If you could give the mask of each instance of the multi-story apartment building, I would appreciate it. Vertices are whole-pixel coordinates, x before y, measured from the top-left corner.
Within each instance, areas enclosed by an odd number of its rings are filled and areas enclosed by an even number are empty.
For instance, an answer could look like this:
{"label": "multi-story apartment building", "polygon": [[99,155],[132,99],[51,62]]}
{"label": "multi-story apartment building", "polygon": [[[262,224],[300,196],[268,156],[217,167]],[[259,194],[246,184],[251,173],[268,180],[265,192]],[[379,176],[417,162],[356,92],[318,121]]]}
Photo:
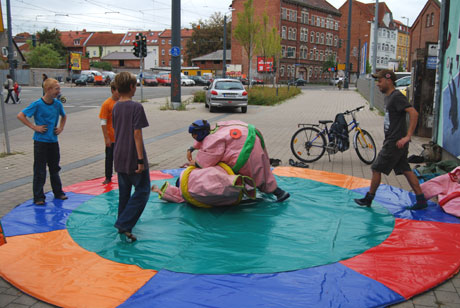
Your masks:
{"label": "multi-story apartment building", "polygon": [[[364,58],[372,65],[372,49],[374,45],[373,28],[373,23],[375,12],[375,3],[366,4],[355,0],[352,3],[352,17],[350,47],[350,72],[357,72],[360,59],[362,52],[366,52]],[[392,13],[384,2],[379,2],[378,30],[377,51],[376,64],[376,69],[393,68],[397,63],[396,57],[397,37],[397,29],[392,18]],[[343,42],[339,51],[339,59],[340,63],[346,63],[346,43],[348,23],[348,0],[338,9],[342,13],[341,20],[342,26],[340,30],[340,36]],[[368,48],[361,48],[364,46]]]}
{"label": "multi-story apartment building", "polygon": [[[159,67],[171,67],[171,56],[170,51],[172,47],[172,33],[170,29],[162,31],[158,36],[159,56]],[[182,66],[186,66],[189,60],[185,58],[185,53],[186,45],[187,41],[192,37],[193,30],[189,29],[181,29],[181,60]]]}
{"label": "multi-story apartment building", "polygon": [[[336,58],[338,48],[340,20],[340,12],[325,0],[308,1],[304,0],[275,0],[271,1],[261,0],[254,0],[253,4],[256,18],[260,23],[265,12],[270,18],[270,27],[275,26],[281,37],[282,53],[277,73],[278,80],[285,81],[297,78],[302,78],[309,81],[324,81],[330,77],[330,73],[323,70],[323,63],[330,57]],[[232,64],[242,64],[242,73],[247,75],[249,70],[248,65],[248,56],[239,42],[232,35]],[[232,29],[236,26],[238,19],[237,14],[242,11],[245,0],[233,0],[232,5],[233,10],[232,17]],[[257,56],[263,56],[255,51],[252,59],[251,66],[252,75],[256,74]]]}
{"label": "multi-story apartment building", "polygon": [[408,25],[405,25],[401,22],[397,20],[394,20],[396,26],[398,31],[396,58],[404,70],[408,70],[409,65],[408,65],[410,46],[410,29]]}
{"label": "multi-story apartment building", "polygon": [[88,57],[92,60],[98,61],[103,57],[113,52],[119,52],[121,47],[120,45],[122,40],[125,35],[123,34],[112,33],[111,30],[107,32],[96,32],[91,36],[90,36],[86,42],[86,50],[88,53]]}

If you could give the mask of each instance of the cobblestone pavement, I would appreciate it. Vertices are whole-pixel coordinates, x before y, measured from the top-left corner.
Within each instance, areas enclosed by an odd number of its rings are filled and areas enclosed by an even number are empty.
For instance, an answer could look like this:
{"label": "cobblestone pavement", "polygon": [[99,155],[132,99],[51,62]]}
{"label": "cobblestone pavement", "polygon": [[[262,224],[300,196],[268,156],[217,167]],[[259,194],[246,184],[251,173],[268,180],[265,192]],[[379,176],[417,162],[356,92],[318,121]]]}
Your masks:
{"label": "cobblestone pavement", "polygon": [[[202,104],[189,104],[186,111],[159,110],[167,102],[166,98],[147,101],[144,105],[150,125],[143,132],[148,157],[152,170],[177,168],[185,162],[185,151],[193,141],[185,130],[192,121],[203,118],[211,121],[236,119],[251,123],[263,131],[270,157],[280,159],[283,165],[288,165],[288,160],[293,157],[290,150],[290,138],[297,129],[297,123],[317,123],[318,120],[333,119],[336,113],[368,104],[357,91],[317,90],[308,89],[298,96],[280,105],[271,107],[261,106],[249,106],[247,113],[227,112],[210,113]],[[103,176],[104,172],[104,145],[98,118],[99,109],[96,108],[70,114],[64,131],[60,136],[61,162],[61,177],[64,186]],[[31,198],[33,153],[32,132],[29,128],[23,127],[9,132],[11,150],[18,154],[0,158],[0,218],[17,206]],[[407,301],[393,306],[399,308],[443,307],[460,307],[460,275],[457,275],[439,286]],[[351,150],[331,156],[331,161],[325,156],[318,161],[310,164],[310,168],[356,176],[370,179],[371,175],[370,168],[359,161],[355,151]],[[15,308],[24,307],[54,307],[23,293],[0,278],[0,307]],[[376,110],[366,108],[357,114],[361,126],[370,132],[379,147],[383,139],[383,115]],[[405,178],[393,174],[381,177],[383,183],[410,190]],[[422,149],[421,144],[426,143],[427,139],[414,137],[410,145],[410,154],[419,154]],[[51,191],[48,179],[44,191]],[[0,146],[0,152],[5,152],[5,143]]]}

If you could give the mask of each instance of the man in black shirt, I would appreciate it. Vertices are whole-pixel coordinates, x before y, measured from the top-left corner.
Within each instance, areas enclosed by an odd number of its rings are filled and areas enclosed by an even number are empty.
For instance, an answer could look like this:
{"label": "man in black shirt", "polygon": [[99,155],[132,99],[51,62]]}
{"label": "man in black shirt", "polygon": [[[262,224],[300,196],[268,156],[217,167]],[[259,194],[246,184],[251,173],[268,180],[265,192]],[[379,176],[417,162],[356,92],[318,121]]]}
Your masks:
{"label": "man in black shirt", "polygon": [[[419,210],[427,207],[427,203],[416,176],[412,171],[407,160],[408,150],[409,143],[416,127],[418,117],[418,113],[409,103],[406,97],[400,91],[395,89],[395,83],[396,77],[393,71],[389,70],[382,70],[372,76],[377,79],[377,86],[385,96],[384,100],[385,108],[384,131],[385,135],[383,146],[376,160],[371,166],[372,172],[372,176],[370,190],[363,199],[355,199],[355,202],[361,206],[370,207],[381,180],[381,173],[388,175],[393,169],[397,175],[404,174],[415,194],[417,202],[413,205],[406,208],[410,210]],[[410,121],[408,130],[406,126],[406,113],[409,114]]]}

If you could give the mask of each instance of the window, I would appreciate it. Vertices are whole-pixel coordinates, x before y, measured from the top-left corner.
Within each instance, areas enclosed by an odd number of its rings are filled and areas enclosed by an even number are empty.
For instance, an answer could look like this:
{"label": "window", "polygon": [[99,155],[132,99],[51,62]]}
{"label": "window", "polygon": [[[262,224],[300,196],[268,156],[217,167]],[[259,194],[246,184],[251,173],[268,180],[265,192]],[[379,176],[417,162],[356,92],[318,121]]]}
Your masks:
{"label": "window", "polygon": [[320,21],[321,23],[320,18],[321,17],[316,17],[316,26],[319,27],[320,27]]}
{"label": "window", "polygon": [[312,48],[310,51],[310,60],[313,60],[314,56],[314,51]]}
{"label": "window", "polygon": [[80,45],[80,39],[75,39],[74,41],[74,45]]}
{"label": "window", "polygon": [[324,44],[324,33],[321,33],[321,44]]}
{"label": "window", "polygon": [[168,44],[171,45],[171,40],[172,39],[168,40]]}
{"label": "window", "polygon": [[378,49],[380,52],[381,48],[381,44],[380,43],[376,44],[378,45],[377,47],[377,51]]}
{"label": "window", "polygon": [[293,21],[297,21],[297,11],[291,11],[291,19],[289,20]]}
{"label": "window", "polygon": [[430,25],[430,16],[432,15],[429,14],[427,15],[426,16],[426,27],[429,27]]}
{"label": "window", "polygon": [[163,38],[162,40],[162,45],[166,44],[165,43],[165,40]]}
{"label": "window", "polygon": [[320,51],[320,61],[324,61],[324,56],[323,51]]}
{"label": "window", "polygon": [[291,40],[292,38],[292,30],[293,29],[289,28],[288,33],[288,39]]}
{"label": "window", "polygon": [[165,64],[165,61],[163,59],[162,61],[162,66],[166,65]]}
{"label": "window", "polygon": [[315,17],[313,14],[311,17],[311,25],[315,25]]}
{"label": "window", "polygon": [[166,50],[162,49],[161,54],[164,55],[165,55],[165,51]]}
{"label": "window", "polygon": [[434,13],[431,13],[431,26],[434,26]]}
{"label": "window", "polygon": [[321,27],[324,28],[325,26],[325,19],[323,18],[321,18]]}
{"label": "window", "polygon": [[339,24],[336,20],[335,25],[335,30],[339,30],[338,29]]}
{"label": "window", "polygon": [[282,29],[282,36],[281,34],[282,38],[282,39],[286,39],[286,26],[283,26]]}
{"label": "window", "polygon": [[338,36],[335,36],[334,41],[334,46],[337,47],[338,45]]}
{"label": "window", "polygon": [[315,53],[315,60],[319,60],[319,50],[316,50]]}
{"label": "window", "polygon": [[280,68],[280,75],[284,77],[285,71],[285,67],[283,64]]}
{"label": "window", "polygon": [[281,15],[281,19],[285,20],[287,19],[287,15],[286,8],[282,8],[281,11],[282,9]]}
{"label": "window", "polygon": [[316,34],[316,43],[319,44],[320,42],[320,34],[318,31]]}
{"label": "window", "polygon": [[310,42],[313,43],[314,43],[314,39],[315,35],[314,36],[314,31],[311,31],[310,38]]}
{"label": "window", "polygon": [[290,77],[291,69],[289,65],[287,67],[287,77]]}
{"label": "window", "polygon": [[282,47],[281,53],[282,57],[285,57],[286,55],[286,48],[287,47],[283,46]]}
{"label": "window", "polygon": [[311,77],[312,77],[313,69],[313,67],[311,66],[309,67],[308,76]]}
{"label": "window", "polygon": [[96,51],[94,49],[93,54],[93,56],[96,56]]}
{"label": "window", "polygon": [[292,34],[292,39],[294,40],[298,39],[296,37],[296,29],[293,29]]}

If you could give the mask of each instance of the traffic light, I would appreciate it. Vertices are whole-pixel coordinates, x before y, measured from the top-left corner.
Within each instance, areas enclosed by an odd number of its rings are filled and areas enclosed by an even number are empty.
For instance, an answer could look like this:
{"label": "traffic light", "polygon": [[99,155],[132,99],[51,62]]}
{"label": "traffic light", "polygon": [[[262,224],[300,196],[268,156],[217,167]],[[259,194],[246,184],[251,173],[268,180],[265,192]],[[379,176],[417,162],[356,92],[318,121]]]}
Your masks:
{"label": "traffic light", "polygon": [[138,42],[137,40],[133,42],[133,54],[137,57],[139,57],[140,53],[140,51],[139,40]]}
{"label": "traffic light", "polygon": [[142,35],[141,34],[141,39],[140,43],[141,41],[140,47],[141,45],[141,55],[142,57],[146,57],[147,55],[147,43],[146,36]]}

